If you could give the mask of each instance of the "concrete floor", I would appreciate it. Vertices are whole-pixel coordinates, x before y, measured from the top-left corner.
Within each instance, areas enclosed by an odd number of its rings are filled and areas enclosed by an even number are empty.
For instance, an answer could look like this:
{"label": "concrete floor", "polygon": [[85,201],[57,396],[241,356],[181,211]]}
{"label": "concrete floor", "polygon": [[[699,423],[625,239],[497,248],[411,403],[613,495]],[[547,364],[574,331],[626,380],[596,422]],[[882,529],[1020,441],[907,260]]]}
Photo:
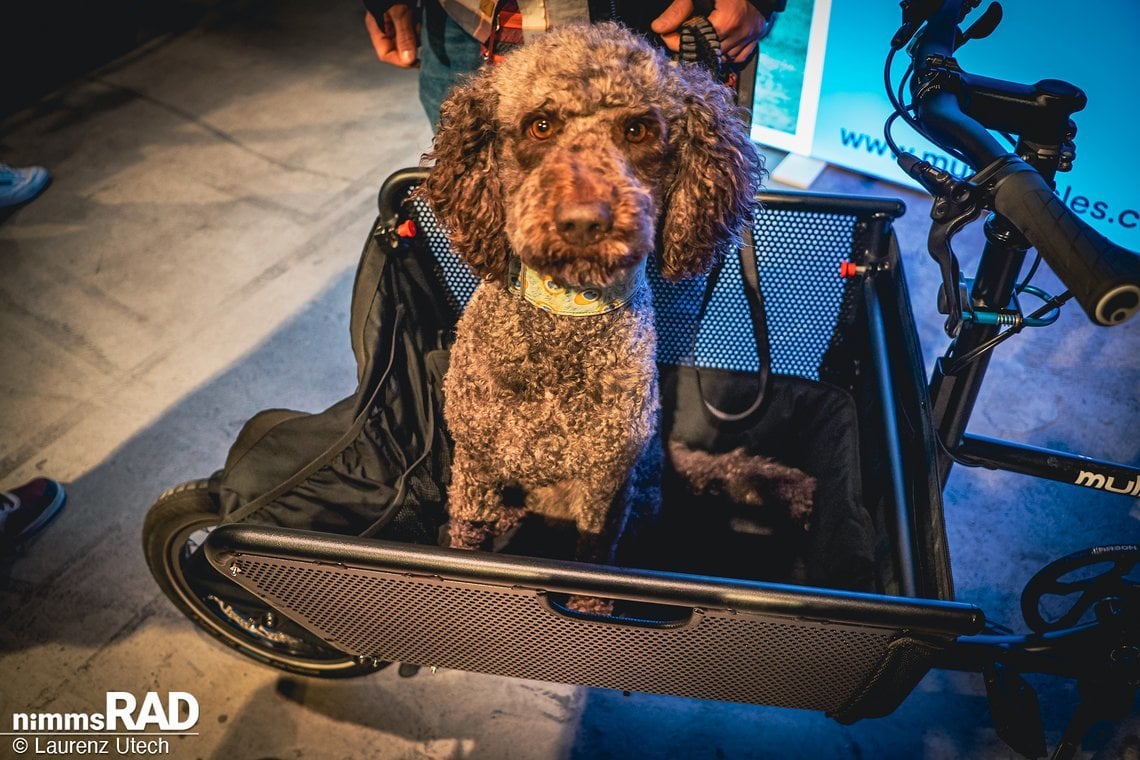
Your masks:
{"label": "concrete floor", "polygon": [[[157,41],[5,121],[0,129],[0,159],[50,166],[56,181],[42,198],[2,219],[0,240],[0,488],[43,474],[65,481],[70,499],[62,515],[38,538],[0,566],[0,732],[15,712],[86,712],[101,708],[106,691],[190,691],[202,707],[196,735],[174,742],[168,756],[192,758],[582,758],[615,757],[754,758],[1013,758],[995,736],[979,676],[934,671],[892,716],[845,727],[814,713],[587,689],[446,671],[401,680],[394,668],[348,683],[289,678],[230,653],[193,628],[158,591],[140,557],[139,530],[148,505],[169,485],[213,472],[242,423],[263,407],[322,408],[352,391],[355,373],[347,338],[347,309],[354,266],[373,217],[375,189],[392,169],[416,163],[431,134],[416,101],[415,77],[374,62],[355,0],[250,4],[188,34]],[[1096,330],[1073,306],[1054,328],[1021,337],[1000,349],[974,424],[975,431],[1140,464],[1140,320],[1120,329]],[[948,527],[959,599],[982,605],[989,618],[1016,628],[1019,589],[1044,562],[1091,545],[1140,541],[1140,505],[1136,501],[1006,474],[958,469],[946,492]],[[924,254],[927,203],[908,191],[830,168],[816,189],[904,196],[912,210],[898,226],[927,357],[939,353],[942,319],[933,309],[937,270]],[[1090,733],[1081,757],[1140,758],[1140,715]],[[1076,696],[1069,684],[1038,678],[1049,741],[1055,744]]]}

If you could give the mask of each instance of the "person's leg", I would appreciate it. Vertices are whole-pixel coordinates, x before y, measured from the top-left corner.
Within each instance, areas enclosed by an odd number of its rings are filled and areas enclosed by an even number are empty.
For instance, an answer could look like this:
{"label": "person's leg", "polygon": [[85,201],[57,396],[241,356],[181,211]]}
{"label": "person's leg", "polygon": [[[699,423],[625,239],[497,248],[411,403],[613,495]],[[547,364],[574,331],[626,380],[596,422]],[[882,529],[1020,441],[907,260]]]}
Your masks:
{"label": "person's leg", "polygon": [[482,52],[479,42],[448,16],[437,2],[425,2],[421,33],[419,88],[420,100],[434,131],[438,125],[440,114],[440,105],[455,82],[465,74],[475,71],[482,64]]}
{"label": "person's leg", "polygon": [[42,167],[36,166],[19,168],[0,163],[0,208],[19,205],[30,201],[37,197],[46,188],[50,181],[50,173]]}
{"label": "person's leg", "polygon": [[5,550],[19,544],[44,527],[58,512],[66,498],[62,485],[56,481],[46,478],[36,478],[10,491],[0,491],[0,554],[6,553]]}

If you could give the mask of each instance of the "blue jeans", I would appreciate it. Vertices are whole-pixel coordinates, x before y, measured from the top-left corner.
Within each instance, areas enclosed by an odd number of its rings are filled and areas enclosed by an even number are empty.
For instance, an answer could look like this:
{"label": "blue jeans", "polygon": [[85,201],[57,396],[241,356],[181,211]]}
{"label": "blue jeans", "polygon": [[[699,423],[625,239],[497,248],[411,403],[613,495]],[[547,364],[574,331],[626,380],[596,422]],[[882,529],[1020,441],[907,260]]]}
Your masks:
{"label": "blue jeans", "polygon": [[421,26],[419,85],[419,98],[434,131],[438,128],[441,104],[452,87],[462,76],[478,69],[482,63],[481,44],[448,16],[438,3],[427,0],[424,4],[424,13]]}

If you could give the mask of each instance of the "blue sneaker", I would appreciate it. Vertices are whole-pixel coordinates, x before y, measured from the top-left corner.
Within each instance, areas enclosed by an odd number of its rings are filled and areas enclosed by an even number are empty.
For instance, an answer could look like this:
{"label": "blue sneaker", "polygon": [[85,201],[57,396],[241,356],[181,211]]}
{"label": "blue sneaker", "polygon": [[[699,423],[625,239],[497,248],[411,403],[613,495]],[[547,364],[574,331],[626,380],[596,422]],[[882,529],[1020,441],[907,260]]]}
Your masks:
{"label": "blue sneaker", "polygon": [[16,168],[0,163],[0,208],[18,205],[29,202],[38,196],[47,186],[51,179],[50,173],[44,168],[36,166],[21,168]]}
{"label": "blue sneaker", "polygon": [[41,529],[58,513],[66,498],[63,487],[58,482],[45,478],[37,478],[9,492],[0,492],[0,541],[4,545],[17,545]]}

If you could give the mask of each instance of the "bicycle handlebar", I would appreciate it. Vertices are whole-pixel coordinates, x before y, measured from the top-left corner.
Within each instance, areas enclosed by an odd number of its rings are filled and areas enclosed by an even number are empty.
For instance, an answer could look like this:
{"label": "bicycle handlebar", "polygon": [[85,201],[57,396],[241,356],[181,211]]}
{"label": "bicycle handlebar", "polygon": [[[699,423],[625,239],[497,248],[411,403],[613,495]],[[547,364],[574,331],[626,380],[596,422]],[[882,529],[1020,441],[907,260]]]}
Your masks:
{"label": "bicycle handlebar", "polygon": [[[936,90],[922,98],[916,105],[916,116],[928,133],[940,146],[961,152],[977,171],[1008,154],[986,128],[963,112],[956,93],[948,90]],[[913,49],[912,56],[917,82],[923,77],[932,61],[951,59],[954,54],[963,0],[944,0],[926,23]]]}
{"label": "bicycle handlebar", "polygon": [[1109,326],[1124,322],[1140,310],[1140,256],[1111,242],[1093,229],[1066,206],[1057,196],[1039,173],[1023,161],[1017,160],[1017,165],[997,183],[993,209],[1012,223],[1038,251],[1065,285],[1069,288],[1088,316],[1097,324]]}
{"label": "bicycle handlebar", "polygon": [[[986,176],[992,188],[992,210],[1006,218],[1033,245],[1074,296],[1091,320],[1101,325],[1118,325],[1140,312],[1140,255],[1113,243],[1094,230],[1058,198],[1044,177],[1026,162],[1004,150],[983,124],[964,112],[958,94],[950,88],[933,87],[916,98],[915,117],[930,137],[945,149],[960,153],[978,172],[975,177]],[[959,38],[964,5],[967,10],[978,4],[972,0],[943,0],[928,18],[912,51],[916,86],[921,87],[925,75],[935,63],[951,60]]]}

